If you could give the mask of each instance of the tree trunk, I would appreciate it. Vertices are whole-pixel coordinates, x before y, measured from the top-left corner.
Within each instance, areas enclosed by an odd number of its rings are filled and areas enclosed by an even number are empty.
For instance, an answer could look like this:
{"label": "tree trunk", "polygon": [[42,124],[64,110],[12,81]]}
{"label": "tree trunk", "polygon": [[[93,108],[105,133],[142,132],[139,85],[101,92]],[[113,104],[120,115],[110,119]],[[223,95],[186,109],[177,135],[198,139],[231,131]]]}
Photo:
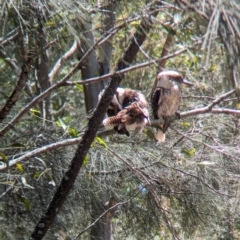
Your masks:
{"label": "tree trunk", "polygon": [[[49,73],[48,57],[48,53],[46,49],[43,48],[46,47],[48,43],[47,41],[47,37],[44,31],[43,22],[46,20],[43,18],[47,17],[43,14],[45,14],[44,10],[38,7],[39,6],[34,6],[35,11],[38,19],[38,26],[37,41],[38,49],[40,53],[38,58],[37,61],[37,78],[38,88],[41,93],[48,89],[51,85],[49,79],[48,73]],[[42,102],[41,100],[40,107],[41,113],[44,123],[50,123],[47,121],[45,122],[45,120],[49,120],[51,119],[51,111],[50,96],[47,96]]]}
{"label": "tree trunk", "polygon": [[[82,75],[83,79],[86,79],[100,75],[104,75],[109,73],[112,48],[110,43],[107,41],[100,46],[99,61],[97,61],[96,56],[94,52],[89,56],[87,60],[82,67]],[[113,214],[107,214],[92,227],[90,235],[92,240],[112,240],[112,220]],[[84,87],[86,111],[89,112],[96,107],[98,100],[98,95],[101,90],[105,87],[107,80],[85,86]],[[108,0],[104,7],[104,12],[105,14],[100,17],[101,24],[100,35],[104,34],[114,27],[115,16],[116,6],[116,1]],[[91,213],[93,221],[99,217],[99,216],[109,207],[105,205],[106,202],[110,202],[110,193],[107,191],[100,196],[99,200],[93,199],[92,206],[92,213]],[[91,32],[86,32],[85,37],[88,41],[87,49],[83,49],[85,51],[94,44],[93,36]]]}

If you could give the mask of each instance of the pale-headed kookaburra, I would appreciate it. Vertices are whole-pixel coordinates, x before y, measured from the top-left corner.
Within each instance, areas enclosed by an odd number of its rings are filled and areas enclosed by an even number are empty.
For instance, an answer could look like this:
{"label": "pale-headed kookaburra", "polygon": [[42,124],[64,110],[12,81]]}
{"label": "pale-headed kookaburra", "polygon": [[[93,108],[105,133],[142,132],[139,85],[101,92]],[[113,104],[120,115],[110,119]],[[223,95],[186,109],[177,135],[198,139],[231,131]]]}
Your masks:
{"label": "pale-headed kookaburra", "polygon": [[165,134],[170,124],[167,118],[175,114],[179,109],[182,97],[181,83],[184,83],[189,85],[193,85],[186,80],[185,80],[181,74],[176,71],[172,71],[163,71],[158,74],[155,88],[153,91],[151,101],[151,105],[154,119],[159,119],[163,118],[165,123],[159,126],[159,128],[155,137],[158,142],[165,142]]}
{"label": "pale-headed kookaburra", "polygon": [[[118,87],[108,108],[107,112],[108,118],[104,119],[103,124],[105,128],[110,129],[114,128],[119,134],[125,134],[129,137],[129,131],[138,130],[142,130],[149,121],[148,104],[144,96],[140,91],[134,90],[127,88],[122,88]],[[103,93],[102,91],[99,95],[99,100]]]}

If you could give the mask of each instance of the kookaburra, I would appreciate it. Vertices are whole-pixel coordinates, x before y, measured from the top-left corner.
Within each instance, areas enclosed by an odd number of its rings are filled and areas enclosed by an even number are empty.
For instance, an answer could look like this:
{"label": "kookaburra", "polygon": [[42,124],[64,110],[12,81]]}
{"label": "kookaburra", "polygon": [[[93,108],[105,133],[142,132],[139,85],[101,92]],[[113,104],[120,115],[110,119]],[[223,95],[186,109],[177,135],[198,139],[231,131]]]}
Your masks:
{"label": "kookaburra", "polygon": [[[108,130],[113,128],[120,134],[125,134],[129,137],[129,131],[135,130],[139,130],[143,129],[145,125],[149,122],[148,104],[144,96],[140,91],[134,90],[127,88],[117,88],[116,92],[108,108],[107,112],[108,118],[104,119],[103,124]],[[102,91],[99,95],[99,100],[103,93]]]}
{"label": "kookaburra", "polygon": [[153,91],[151,101],[153,115],[154,119],[159,119],[163,118],[165,122],[164,124],[160,125],[156,135],[156,140],[159,142],[165,142],[165,133],[170,124],[167,118],[175,114],[179,109],[182,97],[181,84],[183,83],[191,85],[192,84],[185,80],[181,74],[176,71],[172,71],[164,71],[160,72],[157,76],[157,80],[155,88]]}

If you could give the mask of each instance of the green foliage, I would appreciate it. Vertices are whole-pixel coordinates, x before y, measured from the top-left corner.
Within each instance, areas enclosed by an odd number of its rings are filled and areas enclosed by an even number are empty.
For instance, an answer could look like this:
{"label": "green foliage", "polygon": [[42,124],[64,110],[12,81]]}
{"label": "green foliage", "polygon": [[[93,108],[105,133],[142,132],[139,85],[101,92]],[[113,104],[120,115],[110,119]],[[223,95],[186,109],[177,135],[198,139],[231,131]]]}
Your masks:
{"label": "green foliage", "polygon": [[18,198],[21,203],[23,203],[23,204],[29,212],[30,210],[31,212],[32,208],[31,204],[28,199],[20,195],[18,195]]}

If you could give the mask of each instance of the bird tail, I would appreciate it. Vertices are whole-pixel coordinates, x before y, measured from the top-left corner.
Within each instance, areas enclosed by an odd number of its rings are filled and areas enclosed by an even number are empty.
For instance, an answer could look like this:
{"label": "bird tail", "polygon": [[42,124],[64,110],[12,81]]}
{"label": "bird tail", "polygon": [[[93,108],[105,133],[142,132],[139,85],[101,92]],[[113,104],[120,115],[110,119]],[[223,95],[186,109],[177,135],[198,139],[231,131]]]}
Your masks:
{"label": "bird tail", "polygon": [[115,127],[116,126],[120,125],[121,123],[121,117],[119,116],[112,116],[114,117],[110,117],[103,120],[103,124],[106,129],[111,129]]}
{"label": "bird tail", "polygon": [[158,129],[157,132],[156,136],[155,137],[158,142],[164,142],[165,140],[165,134],[162,130]]}
{"label": "bird tail", "polygon": [[110,117],[103,120],[103,124],[106,129],[113,129],[119,133],[120,134],[129,136],[129,133],[124,124],[123,125],[121,119],[122,117],[118,115],[116,116]]}

